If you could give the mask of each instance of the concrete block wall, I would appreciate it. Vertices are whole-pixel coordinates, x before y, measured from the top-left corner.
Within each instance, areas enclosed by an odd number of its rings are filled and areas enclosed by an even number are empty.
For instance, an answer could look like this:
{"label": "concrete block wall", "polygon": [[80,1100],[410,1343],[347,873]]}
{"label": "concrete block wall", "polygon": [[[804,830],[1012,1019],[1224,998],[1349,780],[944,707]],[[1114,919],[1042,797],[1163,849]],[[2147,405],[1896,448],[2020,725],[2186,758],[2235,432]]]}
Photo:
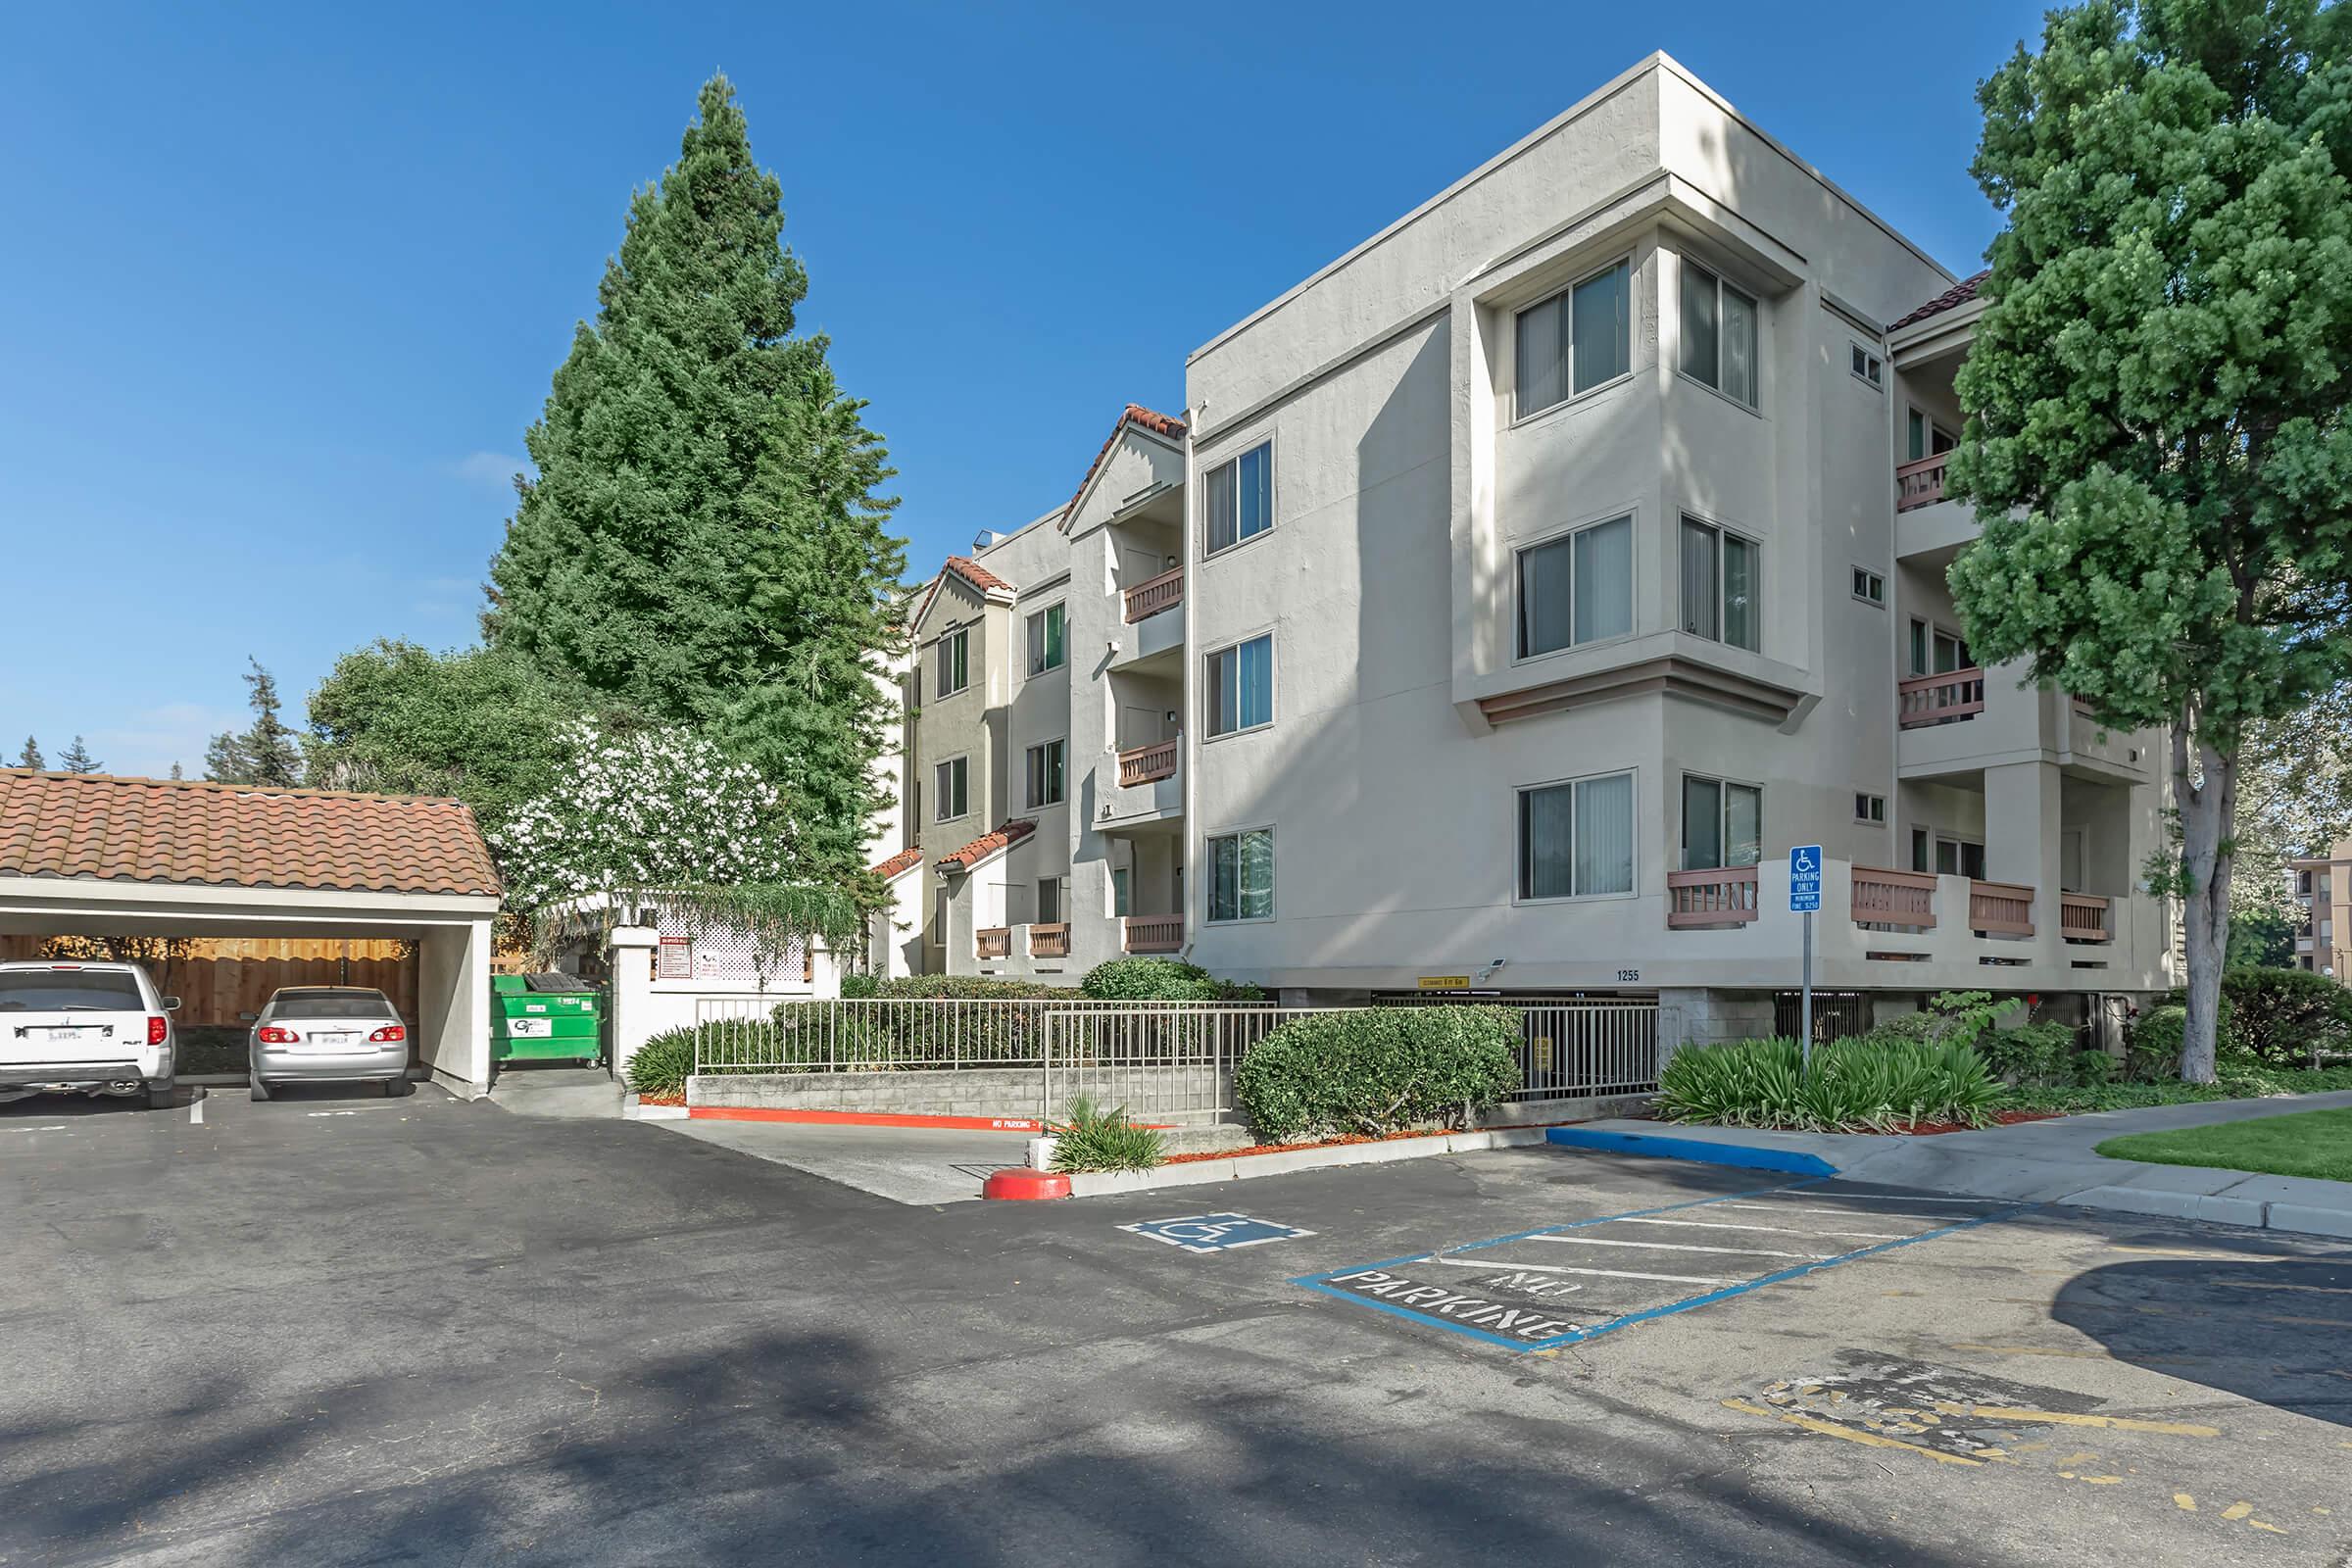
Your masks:
{"label": "concrete block wall", "polygon": [[1776,1029],[1775,994],[1701,988],[1662,988],[1659,993],[1658,1039],[1661,1071],[1676,1051],[1687,1045],[1704,1046],[1745,1039],[1771,1037]]}

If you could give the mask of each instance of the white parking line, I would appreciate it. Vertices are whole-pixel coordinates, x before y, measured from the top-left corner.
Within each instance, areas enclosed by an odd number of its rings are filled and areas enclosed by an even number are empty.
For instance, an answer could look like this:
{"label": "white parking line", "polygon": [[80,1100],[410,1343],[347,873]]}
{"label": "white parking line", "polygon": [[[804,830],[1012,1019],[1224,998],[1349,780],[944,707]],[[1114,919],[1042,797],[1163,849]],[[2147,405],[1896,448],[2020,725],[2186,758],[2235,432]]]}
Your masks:
{"label": "white parking line", "polygon": [[45,1124],[36,1126],[19,1127],[9,1127],[8,1131],[28,1133],[54,1131],[69,1131],[69,1124]]}
{"label": "white parking line", "polygon": [[1657,1243],[1600,1238],[1580,1234],[1539,1234],[1526,1240],[1571,1245],[1723,1253],[1788,1258],[1816,1261],[1838,1254],[1821,1254],[1740,1247]]}
{"label": "white parking line", "polygon": [[[1563,1267],[1544,1271],[1592,1277],[1629,1279],[1709,1287],[1720,1287],[1740,1282],[1732,1278],[1681,1276],[1653,1273],[1574,1267]],[[1511,1264],[1496,1264],[1498,1270],[1509,1269]]]}
{"label": "white parking line", "polygon": [[1620,1224],[1636,1224],[1793,1235],[1871,1240],[1901,1240],[1905,1233],[1871,1233],[1812,1230],[1807,1228],[1741,1224],[1642,1217],[1631,1217],[1610,1222]]}
{"label": "white parking line", "polygon": [[[1860,1208],[1838,1208],[1803,1206],[1786,1203],[1728,1203],[1720,1206],[1743,1209],[1846,1216],[1844,1217],[1868,1216],[1874,1211]],[[1932,1221],[1941,1221],[1959,1217],[1972,1217],[1931,1213],[1923,1213],[1916,1217]],[[1995,1201],[1984,1204],[1984,1212],[1996,1211],[2000,1205]],[[1940,1201],[1962,1202],[1967,1200],[1953,1200]],[[1891,1212],[1886,1217],[1896,1217]]]}
{"label": "white parking line", "polygon": [[204,1094],[201,1088],[196,1091],[196,1098],[191,1102],[189,1121],[193,1124],[202,1124],[205,1100]]}

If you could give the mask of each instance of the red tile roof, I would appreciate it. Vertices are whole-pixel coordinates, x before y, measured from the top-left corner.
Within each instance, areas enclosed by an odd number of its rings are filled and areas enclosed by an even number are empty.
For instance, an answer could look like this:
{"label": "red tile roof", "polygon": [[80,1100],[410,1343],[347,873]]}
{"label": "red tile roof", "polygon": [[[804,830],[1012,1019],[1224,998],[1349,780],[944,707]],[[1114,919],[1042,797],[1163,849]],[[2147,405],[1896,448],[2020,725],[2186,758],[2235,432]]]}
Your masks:
{"label": "red tile roof", "polygon": [[887,880],[895,877],[920,862],[924,854],[919,845],[909,847],[879,862],[871,868],[871,873]]}
{"label": "red tile roof", "polygon": [[1075,508],[1127,426],[1132,423],[1180,444],[1187,430],[1184,421],[1130,402],[1125,408],[1090,466],[1081,483],[1064,509],[1058,525],[1064,532],[1068,529]]}
{"label": "red tile roof", "polygon": [[952,555],[946,559],[945,570],[954,572],[983,592],[1011,594],[1016,592],[1015,587],[966,557]]}
{"label": "red tile roof", "polygon": [[1977,298],[1979,287],[1989,273],[1987,269],[1966,278],[1889,324],[1887,330],[1892,331],[1969,303]]}
{"label": "red tile roof", "polygon": [[171,884],[446,895],[500,895],[498,875],[469,808],[456,800],[228,785],[0,769],[0,875]]}
{"label": "red tile roof", "polygon": [[976,839],[939,859],[938,864],[942,869],[967,870],[979,861],[999,850],[1019,842],[1035,831],[1035,822],[1025,819],[1015,819],[1006,822],[995,830]]}

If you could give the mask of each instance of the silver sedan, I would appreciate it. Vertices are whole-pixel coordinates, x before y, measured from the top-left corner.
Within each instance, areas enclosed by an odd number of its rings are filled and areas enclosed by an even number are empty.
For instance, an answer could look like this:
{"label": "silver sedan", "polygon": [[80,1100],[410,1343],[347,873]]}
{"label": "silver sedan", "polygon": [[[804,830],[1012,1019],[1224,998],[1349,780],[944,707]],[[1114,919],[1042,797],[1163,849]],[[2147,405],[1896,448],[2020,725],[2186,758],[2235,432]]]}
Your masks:
{"label": "silver sedan", "polygon": [[411,1053],[408,1029],[389,1000],[378,990],[347,987],[295,987],[278,989],[255,1019],[249,1036],[251,1099],[270,1100],[270,1086],[295,1082],[381,1082],[388,1098],[414,1092],[407,1076]]}

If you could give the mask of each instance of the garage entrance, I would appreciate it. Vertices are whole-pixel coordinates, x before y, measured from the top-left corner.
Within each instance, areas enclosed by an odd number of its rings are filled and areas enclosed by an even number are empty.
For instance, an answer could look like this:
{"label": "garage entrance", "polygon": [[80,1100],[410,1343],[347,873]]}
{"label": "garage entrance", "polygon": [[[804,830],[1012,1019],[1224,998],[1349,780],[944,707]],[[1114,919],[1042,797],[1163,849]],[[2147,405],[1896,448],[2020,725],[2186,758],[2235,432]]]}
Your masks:
{"label": "garage entrance", "polygon": [[[235,970],[176,993],[204,1014],[182,1013],[187,1023],[218,1023],[260,1005],[245,994],[284,968],[270,987],[326,978],[381,988],[400,1004],[416,1033],[418,1059],[436,1082],[468,1099],[487,1092],[491,1073],[488,1004],[492,926],[501,895],[493,865],[468,808],[452,800],[0,770],[0,957],[34,956],[51,938],[79,936],[154,953],[235,960]],[[168,958],[148,961],[161,990],[171,991]]]}

